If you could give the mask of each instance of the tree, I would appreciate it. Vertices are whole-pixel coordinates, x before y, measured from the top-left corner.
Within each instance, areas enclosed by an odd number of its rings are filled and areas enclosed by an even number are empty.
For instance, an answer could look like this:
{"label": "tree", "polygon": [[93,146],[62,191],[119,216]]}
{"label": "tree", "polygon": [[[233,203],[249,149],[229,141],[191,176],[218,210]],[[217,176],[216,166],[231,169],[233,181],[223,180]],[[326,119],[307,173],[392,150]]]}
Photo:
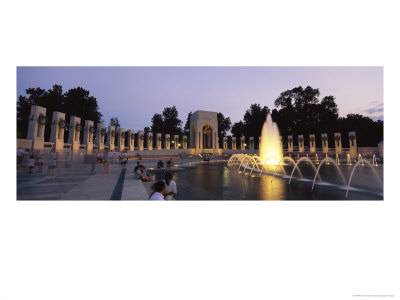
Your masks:
{"label": "tree", "polygon": [[120,127],[120,125],[119,121],[117,117],[113,117],[111,118],[110,119],[109,126],[114,126],[116,128]]}
{"label": "tree", "polygon": [[181,134],[182,131],[181,126],[182,122],[178,117],[178,112],[175,106],[171,107],[168,107],[164,108],[162,115],[163,115],[164,125],[165,131],[173,135],[176,134]]}
{"label": "tree", "polygon": [[238,138],[244,135],[244,123],[241,121],[234,123],[231,130],[233,136],[234,136]]}
{"label": "tree", "polygon": [[270,109],[266,106],[265,105],[262,109],[260,105],[261,104],[251,104],[250,108],[245,112],[243,120],[244,120],[244,131],[247,136],[251,136],[257,138],[261,135],[261,133],[262,127],[266,119],[266,115],[270,113]]}
{"label": "tree", "polygon": [[225,136],[227,131],[229,131],[231,128],[231,121],[229,117],[225,118],[223,114],[220,112],[217,113],[218,131],[218,136],[221,137]]}
{"label": "tree", "polygon": [[184,134],[186,135],[190,135],[190,121],[192,114],[192,112],[189,112],[188,114],[184,128]]}
{"label": "tree", "polygon": [[165,133],[164,130],[165,130],[164,125],[164,121],[162,115],[156,113],[152,118],[151,123],[152,121],[151,129],[153,133]]}

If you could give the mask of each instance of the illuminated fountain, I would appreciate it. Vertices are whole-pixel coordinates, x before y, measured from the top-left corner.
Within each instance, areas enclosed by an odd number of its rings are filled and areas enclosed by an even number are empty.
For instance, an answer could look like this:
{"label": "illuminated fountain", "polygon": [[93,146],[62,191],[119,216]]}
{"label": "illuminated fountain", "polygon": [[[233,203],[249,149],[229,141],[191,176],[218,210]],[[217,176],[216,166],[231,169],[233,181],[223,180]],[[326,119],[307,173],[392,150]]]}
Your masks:
{"label": "illuminated fountain", "polygon": [[[240,153],[232,155],[228,161],[227,166],[236,170],[240,173],[254,177],[259,177],[263,174],[272,175],[270,184],[274,184],[273,182],[276,177],[287,178],[290,185],[293,180],[310,182],[310,188],[312,192],[316,184],[335,186],[340,189],[346,190],[345,198],[347,199],[351,183],[356,170],[359,165],[364,166],[365,164],[372,169],[378,183],[383,187],[382,181],[373,167],[378,165],[374,154],[372,163],[363,158],[359,153],[357,162],[354,167],[349,153],[346,157],[348,166],[352,166],[349,178],[345,178],[341,165],[340,157],[337,153],[335,159],[329,157],[327,152],[319,161],[318,154],[315,154],[315,160],[311,160],[308,153],[303,158],[297,153],[297,161],[289,156],[283,156],[283,150],[278,127],[272,120],[271,116],[268,114],[262,129],[259,155]],[[299,166],[304,164],[312,167],[313,178],[305,178]],[[322,180],[321,175],[326,176],[327,172],[320,172],[322,168],[332,168],[338,174],[333,177],[323,178],[327,181]],[[335,178],[340,178],[342,183],[338,183],[328,182]],[[298,176],[294,177],[296,169]],[[284,169],[289,167],[289,171]]]}
{"label": "illuminated fountain", "polygon": [[272,121],[272,117],[268,114],[263,126],[261,134],[260,153],[260,158],[262,162],[266,165],[278,165],[283,157],[283,151],[278,127],[276,123]]}
{"label": "illuminated fountain", "polygon": [[352,165],[350,154],[347,154],[347,165]]}

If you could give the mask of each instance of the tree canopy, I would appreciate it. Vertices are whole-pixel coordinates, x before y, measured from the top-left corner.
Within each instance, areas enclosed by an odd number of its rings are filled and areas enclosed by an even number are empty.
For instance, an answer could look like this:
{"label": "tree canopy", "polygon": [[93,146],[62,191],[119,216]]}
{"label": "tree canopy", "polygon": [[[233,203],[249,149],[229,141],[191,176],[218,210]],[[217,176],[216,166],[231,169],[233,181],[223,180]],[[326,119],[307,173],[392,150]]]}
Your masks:
{"label": "tree canopy", "polygon": [[232,134],[237,137],[243,135],[248,136],[252,136],[256,138],[260,136],[262,127],[268,113],[271,113],[273,119],[277,123],[285,144],[288,135],[292,134],[296,142],[298,134],[303,134],[306,145],[308,142],[308,135],[312,133],[316,135],[316,142],[319,146],[321,142],[321,133],[328,133],[332,137],[334,132],[341,132],[343,146],[348,148],[348,142],[347,135],[349,131],[355,131],[357,136],[358,146],[376,146],[383,138],[383,121],[374,121],[367,117],[356,114],[350,114],[345,118],[339,118],[339,110],[335,101],[335,97],[331,95],[325,96],[320,100],[320,94],[319,89],[308,86],[304,88],[300,86],[286,91],[282,92],[274,102],[276,108],[271,111],[265,105],[262,109],[260,104],[253,104],[246,111],[242,121],[235,123],[232,127]]}
{"label": "tree canopy", "polygon": [[182,122],[178,117],[178,112],[175,106],[170,107],[165,107],[161,115],[157,113],[153,115],[151,128],[152,132],[165,134],[168,133],[172,135],[179,134],[183,133],[181,128]]}

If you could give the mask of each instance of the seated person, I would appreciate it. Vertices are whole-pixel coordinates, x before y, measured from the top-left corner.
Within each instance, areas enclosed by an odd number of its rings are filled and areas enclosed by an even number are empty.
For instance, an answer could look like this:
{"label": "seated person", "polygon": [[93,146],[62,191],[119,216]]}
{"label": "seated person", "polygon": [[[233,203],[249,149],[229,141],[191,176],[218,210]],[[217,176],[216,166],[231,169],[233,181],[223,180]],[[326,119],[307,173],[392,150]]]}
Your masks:
{"label": "seated person", "polygon": [[173,166],[172,158],[170,159],[166,162],[167,169],[168,168],[169,168]]}
{"label": "seated person", "polygon": [[163,164],[162,160],[159,160],[157,164],[157,169],[164,169],[164,162]]}
{"label": "seated person", "polygon": [[173,179],[172,181],[172,174],[169,172],[168,171],[165,175],[165,181],[164,179],[165,185],[165,191],[164,196],[165,194],[165,200],[175,200],[174,195],[177,194],[177,190],[176,183]]}
{"label": "seated person", "polygon": [[154,179],[152,175],[151,177],[150,175],[147,171],[145,166],[144,165],[140,165],[140,167],[137,171],[136,174],[141,177],[140,178],[143,182],[147,182],[152,180]]}
{"label": "seated person", "polygon": [[154,191],[152,191],[154,192],[150,195],[149,200],[164,200],[165,188],[165,183],[162,181],[157,181],[152,187]]}
{"label": "seated person", "polygon": [[135,166],[134,171],[135,177],[138,170],[140,167],[140,163],[141,162],[137,161],[137,165]]}

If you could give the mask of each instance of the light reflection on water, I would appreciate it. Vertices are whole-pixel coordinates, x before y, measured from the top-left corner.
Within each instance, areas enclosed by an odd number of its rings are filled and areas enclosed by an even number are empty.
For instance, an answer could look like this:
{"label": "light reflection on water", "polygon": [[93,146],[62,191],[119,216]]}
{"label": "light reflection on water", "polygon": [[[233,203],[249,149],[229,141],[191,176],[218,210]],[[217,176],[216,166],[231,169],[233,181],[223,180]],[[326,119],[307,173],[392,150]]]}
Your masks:
{"label": "light reflection on water", "polygon": [[[328,166],[321,169],[321,178],[332,184],[327,185],[318,185],[314,188],[314,192],[311,192],[312,181],[314,174],[311,166],[301,166],[301,170],[304,176],[304,181],[294,179],[289,186],[288,179],[278,175],[273,179],[274,168],[269,168],[270,175],[254,173],[255,177],[253,177],[249,174],[241,173],[229,168],[224,163],[211,163],[207,164],[201,164],[196,168],[184,170],[173,174],[173,178],[177,183],[178,191],[177,200],[338,200],[345,200],[345,190],[336,188],[333,184],[341,184],[341,182],[336,173],[337,172]],[[381,188],[376,186],[369,180],[370,176],[367,169],[360,169],[360,173],[357,180],[355,180],[355,186],[362,188],[365,192],[353,191],[349,194],[349,200],[383,200],[382,196],[375,194],[381,192]],[[293,167],[289,165],[284,167],[289,177]],[[352,169],[347,168],[343,168],[345,175]],[[375,193],[368,193],[367,191],[372,188]],[[283,170],[279,170],[280,166],[276,172],[282,174]],[[294,176],[299,177],[298,171],[295,171]],[[367,182],[366,186],[363,182]]]}

